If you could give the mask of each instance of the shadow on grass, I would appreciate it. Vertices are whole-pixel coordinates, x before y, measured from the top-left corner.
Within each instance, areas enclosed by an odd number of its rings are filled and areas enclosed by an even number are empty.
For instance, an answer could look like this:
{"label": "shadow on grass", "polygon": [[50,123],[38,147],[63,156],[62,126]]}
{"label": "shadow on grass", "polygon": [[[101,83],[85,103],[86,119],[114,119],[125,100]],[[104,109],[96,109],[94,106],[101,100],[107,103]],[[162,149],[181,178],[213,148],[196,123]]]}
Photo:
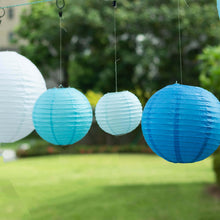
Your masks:
{"label": "shadow on grass", "polygon": [[[147,185],[132,185],[110,186],[95,188],[85,195],[80,195],[74,193],[64,194],[64,195],[45,202],[45,204],[39,204],[39,206],[34,209],[30,210],[31,219],[42,219],[53,220],[57,219],[92,220],[192,220],[220,220],[220,202],[210,197],[203,192],[206,184],[192,183],[190,184],[169,184]],[[65,188],[61,190],[65,192]]]}

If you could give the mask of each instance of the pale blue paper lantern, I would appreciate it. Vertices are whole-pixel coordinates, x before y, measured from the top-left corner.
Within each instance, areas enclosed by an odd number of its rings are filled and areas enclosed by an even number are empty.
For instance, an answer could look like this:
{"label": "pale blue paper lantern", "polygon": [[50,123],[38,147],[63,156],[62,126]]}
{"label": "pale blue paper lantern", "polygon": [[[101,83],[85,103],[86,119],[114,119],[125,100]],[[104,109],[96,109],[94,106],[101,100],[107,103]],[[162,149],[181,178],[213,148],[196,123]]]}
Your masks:
{"label": "pale blue paper lantern", "polygon": [[73,144],[77,142],[83,138],[88,132],[91,126],[93,117],[92,113],[92,109],[90,104],[86,97],[79,91],[73,88],[54,88],[46,91],[37,101],[34,107],[33,114],[33,122],[36,130],[39,135],[46,141],[55,145],[68,145]]}
{"label": "pale blue paper lantern", "polygon": [[219,17],[220,19],[220,0],[217,0],[217,8]]}
{"label": "pale blue paper lantern", "polygon": [[96,107],[95,114],[97,122],[101,129],[105,131],[106,133],[117,136],[118,135],[123,135],[128,133],[132,131],[137,128],[140,123],[142,115],[142,105],[138,99],[135,95],[128,91],[124,91],[120,92],[114,92],[105,94],[99,101]]}
{"label": "pale blue paper lantern", "polygon": [[220,105],[218,99],[213,94],[202,88],[177,84],[170,85],[160,90],[153,95],[147,103],[144,110],[142,120],[142,130],[146,141],[153,151],[161,157],[173,163],[190,163],[200,161],[208,157],[217,149],[220,144]]}

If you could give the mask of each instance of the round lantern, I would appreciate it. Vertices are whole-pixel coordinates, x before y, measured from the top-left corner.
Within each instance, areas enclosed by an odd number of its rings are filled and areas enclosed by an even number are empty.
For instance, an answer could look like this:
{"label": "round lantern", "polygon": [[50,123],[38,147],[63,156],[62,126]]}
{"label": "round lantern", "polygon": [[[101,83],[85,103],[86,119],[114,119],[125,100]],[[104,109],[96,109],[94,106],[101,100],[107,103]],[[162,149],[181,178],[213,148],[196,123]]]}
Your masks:
{"label": "round lantern", "polygon": [[217,8],[219,17],[220,19],[220,0],[217,0]]}
{"label": "round lantern", "polygon": [[153,151],[161,157],[171,162],[178,163],[190,163],[200,161],[208,157],[217,149],[220,144],[220,105],[218,99],[211,93],[201,88],[197,87],[183,85],[177,84],[170,85],[160,90],[152,96],[145,106],[142,119],[142,130],[146,141]]}
{"label": "round lantern", "polygon": [[39,135],[48,142],[57,145],[68,145],[73,144],[82,139],[86,135],[89,130],[91,126],[93,117],[92,113],[92,109],[90,104],[86,97],[79,91],[73,88],[55,88],[47,90],[44,94],[43,93],[37,101],[34,107],[33,114],[33,122],[36,130]]}
{"label": "round lantern", "polygon": [[107,133],[114,135],[123,135],[128,133],[134,130],[140,124],[142,113],[142,107],[140,102],[135,95],[128,91],[121,92],[108,93],[101,98],[97,104],[95,113],[97,122],[100,127]]}
{"label": "round lantern", "polygon": [[46,91],[46,87],[45,82],[41,74],[35,65],[31,61],[15,52],[0,52],[0,143],[9,143],[14,142],[23,138],[32,132],[34,128],[32,121],[32,112],[34,104],[38,98],[42,93]]}

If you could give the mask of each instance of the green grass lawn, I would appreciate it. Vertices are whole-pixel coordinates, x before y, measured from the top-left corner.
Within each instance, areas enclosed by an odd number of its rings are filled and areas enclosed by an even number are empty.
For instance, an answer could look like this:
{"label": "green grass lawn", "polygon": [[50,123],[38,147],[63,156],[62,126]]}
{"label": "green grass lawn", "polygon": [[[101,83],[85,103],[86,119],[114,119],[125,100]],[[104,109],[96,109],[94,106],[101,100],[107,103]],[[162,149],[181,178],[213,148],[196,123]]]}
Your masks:
{"label": "green grass lawn", "polygon": [[210,159],[204,161],[196,164],[184,165],[177,165],[169,163],[155,156],[141,155],[76,155],[72,156],[60,156],[25,159],[5,164],[1,160],[0,167],[0,220],[18,220],[16,219],[28,220],[36,219],[43,220],[137,220],[220,220],[220,202],[205,193],[205,187],[209,184],[214,182],[214,174],[212,171],[212,160]]}

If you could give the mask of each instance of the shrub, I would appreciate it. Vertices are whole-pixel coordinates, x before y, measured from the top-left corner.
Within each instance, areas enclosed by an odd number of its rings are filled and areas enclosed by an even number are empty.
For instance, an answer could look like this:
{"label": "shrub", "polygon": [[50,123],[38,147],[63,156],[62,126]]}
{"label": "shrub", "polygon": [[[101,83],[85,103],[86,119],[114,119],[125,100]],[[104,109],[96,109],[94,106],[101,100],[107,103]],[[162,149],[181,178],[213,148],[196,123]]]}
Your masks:
{"label": "shrub", "polygon": [[67,154],[84,154],[103,153],[152,153],[151,149],[149,147],[138,145],[122,145],[108,146],[102,145],[98,146],[84,145],[76,145],[66,146],[64,147],[52,145],[44,141],[35,141],[31,143],[29,148],[21,148],[17,150],[17,156],[21,158],[27,157],[40,156],[46,155]]}
{"label": "shrub", "polygon": [[215,173],[216,179],[217,184],[220,186],[220,151],[219,150],[214,154],[213,167]]}
{"label": "shrub", "polygon": [[18,149],[16,153],[17,153],[17,157],[28,157],[39,156],[48,155],[59,154],[60,152],[59,148],[57,147],[52,146],[45,142],[39,142],[39,141],[32,144],[31,144],[29,149]]}

